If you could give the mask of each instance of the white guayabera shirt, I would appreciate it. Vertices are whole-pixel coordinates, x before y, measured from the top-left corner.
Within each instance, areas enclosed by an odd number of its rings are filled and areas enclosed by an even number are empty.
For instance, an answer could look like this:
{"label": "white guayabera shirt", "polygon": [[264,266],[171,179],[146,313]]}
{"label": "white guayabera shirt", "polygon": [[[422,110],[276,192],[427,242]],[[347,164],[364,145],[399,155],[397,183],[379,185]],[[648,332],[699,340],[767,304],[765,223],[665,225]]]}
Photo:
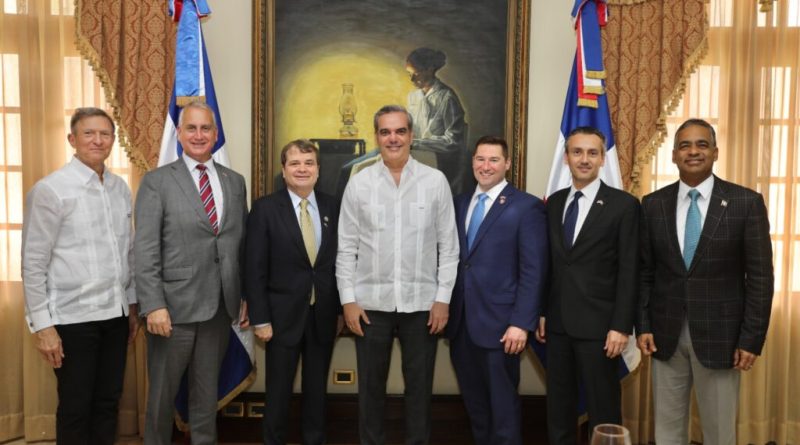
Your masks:
{"label": "white guayabera shirt", "polygon": [[39,181],[27,195],[22,238],[22,271],[26,305],[26,319],[32,333],[51,326],[110,319],[128,314],[128,305],[136,302],[132,270],[131,194],[127,184],[119,177],[106,170],[103,175],[103,184],[95,172],[75,157],[67,165]]}
{"label": "white guayabera shirt", "polygon": [[349,181],[344,194],[339,219],[336,276],[342,305],[355,302],[365,310],[409,312],[429,311],[434,301],[449,303],[456,277],[459,251],[452,196],[445,175],[410,158],[402,170],[399,187],[395,183],[390,172],[383,162],[377,162],[358,173]]}

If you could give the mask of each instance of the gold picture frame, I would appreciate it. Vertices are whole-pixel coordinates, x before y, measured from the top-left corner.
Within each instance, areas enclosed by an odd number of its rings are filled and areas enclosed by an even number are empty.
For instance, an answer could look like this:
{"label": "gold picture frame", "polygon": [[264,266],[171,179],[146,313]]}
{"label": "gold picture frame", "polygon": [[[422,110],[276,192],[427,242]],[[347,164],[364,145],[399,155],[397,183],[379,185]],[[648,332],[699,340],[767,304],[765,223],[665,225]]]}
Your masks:
{"label": "gold picture frame", "polygon": [[[400,90],[413,88],[403,68],[409,48],[425,46],[445,49],[449,63],[442,71],[446,71],[463,100],[470,134],[464,149],[470,151],[478,136],[489,133],[505,137],[509,145],[512,166],[508,179],[519,188],[525,188],[530,22],[530,0],[406,0],[399,2],[380,0],[313,0],[313,9],[303,4],[312,0],[253,0],[252,165],[252,194],[254,199],[272,192],[280,181],[279,149],[290,140],[299,137],[311,139],[340,137],[330,130],[322,131],[315,129],[321,118],[312,116],[321,106],[294,94],[319,87],[319,82],[304,80],[307,73],[327,69],[319,62],[341,54],[343,59],[374,55],[395,64],[397,73],[391,73],[392,80],[401,75],[405,83]],[[371,138],[373,109],[358,110],[357,119],[364,135],[360,145],[375,146]],[[364,97],[399,97],[404,91],[377,92],[384,86],[372,83],[355,87]],[[504,28],[485,29],[487,17],[494,15],[504,21]],[[286,103],[313,111],[311,116],[288,113]],[[307,134],[290,129],[299,120],[310,129]],[[324,119],[328,126],[336,116],[335,104]],[[356,63],[350,69],[350,73],[371,71]],[[480,47],[485,42],[491,42],[505,52]],[[328,88],[324,95],[335,96],[343,94]],[[294,67],[290,75],[280,71],[289,64]],[[391,32],[414,28],[414,33]],[[386,30],[386,36],[377,35],[377,30]],[[316,79],[326,79],[323,73],[318,73]],[[385,103],[402,103],[386,99]],[[342,86],[349,79],[342,77]],[[293,82],[288,88],[286,79]],[[323,95],[314,93],[313,99]],[[322,170],[321,179],[327,175]]]}

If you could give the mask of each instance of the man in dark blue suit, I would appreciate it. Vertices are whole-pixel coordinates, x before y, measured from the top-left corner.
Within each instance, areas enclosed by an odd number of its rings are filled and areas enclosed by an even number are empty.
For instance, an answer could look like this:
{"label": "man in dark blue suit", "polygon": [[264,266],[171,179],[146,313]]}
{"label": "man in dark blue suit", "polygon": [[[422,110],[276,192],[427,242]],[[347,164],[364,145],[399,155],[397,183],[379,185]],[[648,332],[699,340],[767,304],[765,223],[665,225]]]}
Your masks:
{"label": "man in dark blue suit", "polygon": [[481,445],[521,444],[521,413],[518,389],[520,370],[520,354],[526,347],[529,332],[535,330],[548,264],[547,224],[545,208],[541,200],[508,184],[504,176],[511,166],[506,140],[485,135],[478,140],[472,159],[473,172],[478,184],[474,191],[455,197],[456,220],[460,245],[460,259],[457,279],[450,305],[450,321],[447,327],[452,362],[471,423],[475,443]]}

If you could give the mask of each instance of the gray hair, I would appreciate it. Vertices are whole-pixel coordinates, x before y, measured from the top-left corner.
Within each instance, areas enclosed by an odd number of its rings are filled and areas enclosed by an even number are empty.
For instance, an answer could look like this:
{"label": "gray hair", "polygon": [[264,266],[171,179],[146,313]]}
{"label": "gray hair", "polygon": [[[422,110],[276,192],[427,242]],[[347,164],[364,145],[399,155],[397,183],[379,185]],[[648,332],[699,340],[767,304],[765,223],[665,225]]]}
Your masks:
{"label": "gray hair", "polygon": [[182,107],[179,114],[178,123],[179,128],[183,121],[184,111],[190,108],[205,110],[210,114],[211,118],[212,125],[215,130],[217,129],[217,125],[216,118],[214,111],[207,103],[198,99],[196,99],[191,101]]}
{"label": "gray hair", "polygon": [[378,130],[378,121],[380,117],[386,114],[399,112],[405,114],[407,118],[408,128],[409,130],[413,130],[413,120],[410,114],[404,106],[398,105],[385,105],[376,112],[374,116],[374,131],[377,132]]}

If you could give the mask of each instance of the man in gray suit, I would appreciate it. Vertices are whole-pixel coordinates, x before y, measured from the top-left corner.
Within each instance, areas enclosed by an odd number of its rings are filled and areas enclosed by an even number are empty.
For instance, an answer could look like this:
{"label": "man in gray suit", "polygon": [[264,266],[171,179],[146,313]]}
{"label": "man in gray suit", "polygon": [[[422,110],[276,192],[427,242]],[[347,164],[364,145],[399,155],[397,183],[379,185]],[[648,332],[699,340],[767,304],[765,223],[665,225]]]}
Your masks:
{"label": "man in gray suit", "polygon": [[216,443],[217,382],[221,363],[227,347],[232,319],[240,318],[245,325],[246,307],[240,308],[240,285],[239,258],[247,212],[245,182],[242,176],[212,160],[211,151],[217,139],[217,128],[212,110],[203,102],[192,102],[183,108],[179,118],[178,139],[183,148],[183,157],[146,174],[140,185],[136,202],[135,223],[136,228],[134,248],[137,292],[140,297],[140,311],[147,319],[148,367],[149,386],[144,439],[147,444],[170,444],[174,401],[183,374],[188,368],[189,402],[189,422],[193,444]]}

